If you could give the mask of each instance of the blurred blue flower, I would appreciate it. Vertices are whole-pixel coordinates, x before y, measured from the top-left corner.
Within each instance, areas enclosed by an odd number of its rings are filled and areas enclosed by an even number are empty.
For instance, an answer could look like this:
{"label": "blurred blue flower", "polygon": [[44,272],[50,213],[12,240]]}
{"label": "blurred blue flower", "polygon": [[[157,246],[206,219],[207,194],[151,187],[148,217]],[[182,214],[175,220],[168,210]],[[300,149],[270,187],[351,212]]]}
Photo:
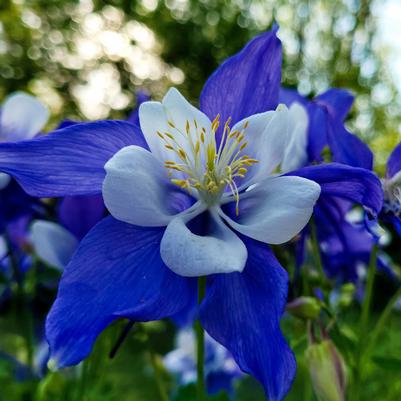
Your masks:
{"label": "blurred blue flower", "polygon": [[[62,277],[57,299],[47,319],[47,335],[50,345],[53,366],[60,367],[76,364],[88,355],[98,334],[114,320],[123,317],[136,321],[155,320],[175,315],[192,303],[196,293],[196,281],[193,277],[208,275],[206,295],[199,308],[199,318],[206,331],[229,351],[242,371],[251,374],[263,384],[267,397],[272,401],[283,400],[295,375],[295,360],[279,328],[287,296],[288,276],[265,243],[284,243],[299,232],[309,220],[318,194],[343,197],[362,204],[374,212],[381,207],[381,189],[379,180],[367,170],[335,163],[308,167],[291,173],[293,159],[305,156],[296,134],[306,124],[300,108],[277,107],[281,77],[281,44],[276,36],[276,28],[255,38],[240,52],[223,63],[207,82],[200,97],[201,111],[194,108],[173,88],[161,102],[144,102],[139,109],[140,127],[125,121],[104,121],[72,125],[41,138],[27,142],[0,145],[0,169],[14,176],[27,192],[37,197],[51,197],[102,194],[111,215],[98,223],[82,241]],[[288,175],[276,175],[279,165]]]}
{"label": "blurred blue flower", "polygon": [[401,218],[400,220],[401,212],[401,143],[398,144],[390,155],[387,162],[387,167],[385,177],[382,179],[382,183],[384,192],[384,202],[382,212],[380,217],[384,222],[388,222],[392,224],[399,235],[401,235]]}
{"label": "blurred blue flower", "polygon": [[[344,121],[353,102],[353,97],[347,90],[331,89],[311,100],[306,99],[293,90],[281,88],[280,99],[292,108],[302,108],[307,114],[307,123],[299,133],[303,138],[302,143],[304,151],[303,165],[322,163],[325,146],[330,149],[332,159],[343,172],[345,181],[349,182],[363,181],[365,188],[370,188],[372,192],[368,195],[359,196],[339,181],[336,185],[332,185],[329,191],[323,191],[315,207],[314,220],[323,261],[327,276],[342,281],[358,281],[358,267],[367,266],[375,239],[366,228],[362,218],[360,223],[351,222],[347,217],[356,203],[366,208],[370,215],[376,217],[381,208],[382,202],[382,192],[378,186],[378,179],[372,174],[366,172],[372,168],[373,156],[367,145],[345,128]],[[303,264],[305,253],[305,241],[309,233],[309,228],[305,228],[298,244],[298,265]],[[320,166],[310,168],[318,171]],[[307,174],[306,178],[315,179]],[[302,174],[302,169],[295,174]],[[348,166],[355,167],[350,170]],[[300,164],[294,168],[303,166]]]}
{"label": "blurred blue flower", "polygon": [[[231,394],[233,393],[233,380],[241,376],[241,371],[228,351],[211,337],[206,334],[205,339],[205,375],[208,392],[211,395],[224,390]],[[192,329],[186,328],[179,331],[176,338],[176,348],[164,356],[164,364],[167,370],[177,377],[180,384],[184,385],[196,382],[197,377],[196,362],[196,346],[194,333]]]}
{"label": "blurred blue flower", "polygon": [[67,265],[78,246],[79,241],[90,231],[90,229],[104,217],[106,211],[102,197],[99,195],[91,195],[87,196],[78,196],[66,197],[61,200],[58,209],[58,217],[59,223],[45,220],[34,220],[30,229],[30,237],[35,252],[40,259],[49,265],[61,270]]}

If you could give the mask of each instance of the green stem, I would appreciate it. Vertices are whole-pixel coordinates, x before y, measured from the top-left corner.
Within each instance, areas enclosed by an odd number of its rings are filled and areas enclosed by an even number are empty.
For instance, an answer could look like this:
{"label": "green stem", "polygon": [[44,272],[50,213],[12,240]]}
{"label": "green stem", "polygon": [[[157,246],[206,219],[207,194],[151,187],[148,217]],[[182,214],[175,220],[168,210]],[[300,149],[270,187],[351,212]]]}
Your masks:
{"label": "green stem", "polygon": [[317,240],[316,226],[314,220],[312,219],[310,223],[311,235],[312,248],[315,260],[316,265],[320,278],[322,282],[325,280],[325,275],[319,247],[318,238]]}
{"label": "green stem", "polygon": [[[195,324],[196,337],[197,343],[197,401],[204,401],[206,396],[205,385],[204,369],[205,349],[205,338],[203,327],[198,319]],[[198,280],[198,304],[200,305],[205,295],[206,289],[206,277],[200,277]]]}
{"label": "green stem", "polygon": [[365,290],[365,297],[362,306],[361,317],[360,317],[358,337],[358,344],[356,350],[356,354],[353,379],[354,379],[353,386],[353,394],[352,401],[359,401],[360,399],[361,380],[363,363],[365,359],[365,349],[367,345],[367,333],[369,322],[369,314],[371,305],[376,269],[378,248],[376,244],[372,250],[368,270],[367,280]]}
{"label": "green stem", "polygon": [[154,371],[154,375],[157,387],[159,392],[160,398],[163,401],[168,401],[168,394],[166,389],[164,383],[161,373],[159,364],[158,363],[157,358],[155,354],[152,350],[149,349],[149,354],[152,367]]}
{"label": "green stem", "polygon": [[[12,246],[7,234],[5,234],[5,237],[7,244],[12,271],[17,285],[16,301],[18,322],[25,344],[27,356],[27,364],[31,371],[33,370],[34,349],[33,330],[33,323],[32,314],[30,309],[29,300],[26,295],[24,285],[23,278],[19,269],[18,262],[15,257]],[[36,268],[32,265],[32,269]]]}
{"label": "green stem", "polygon": [[371,351],[376,343],[386,324],[396,303],[401,297],[401,285],[396,292],[391,298],[387,304],[385,308],[381,314],[369,338],[368,344],[364,354],[368,357]]}
{"label": "green stem", "polygon": [[89,376],[89,372],[90,368],[89,366],[90,360],[90,356],[83,361],[82,365],[82,369],[79,382],[78,388],[77,401],[84,401],[86,397],[86,390],[88,382]]}

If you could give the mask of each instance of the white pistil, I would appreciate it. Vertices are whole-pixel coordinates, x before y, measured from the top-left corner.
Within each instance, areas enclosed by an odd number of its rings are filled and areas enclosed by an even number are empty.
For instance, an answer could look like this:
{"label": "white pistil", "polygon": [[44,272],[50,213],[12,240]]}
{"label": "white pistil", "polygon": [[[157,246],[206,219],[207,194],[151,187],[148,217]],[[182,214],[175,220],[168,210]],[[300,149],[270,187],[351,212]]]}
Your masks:
{"label": "white pistil", "polygon": [[[187,119],[183,133],[172,121],[168,121],[170,131],[162,133],[157,130],[157,134],[164,142],[165,148],[176,154],[182,163],[171,161],[166,161],[165,166],[169,171],[169,176],[173,177],[174,171],[183,173],[185,177],[171,178],[171,182],[190,192],[195,189],[203,201],[210,205],[217,203],[220,199],[226,187],[229,187],[236,201],[236,213],[239,214],[239,193],[235,178],[244,178],[248,168],[259,161],[241,153],[247,146],[245,139],[245,132],[249,122],[245,122],[241,130],[230,131],[231,117],[226,121],[218,150],[216,150],[216,143],[215,134],[220,124],[220,115],[217,115],[211,126],[211,132],[207,132],[205,127],[200,127],[195,119],[192,123]],[[184,150],[183,142],[188,145]]]}

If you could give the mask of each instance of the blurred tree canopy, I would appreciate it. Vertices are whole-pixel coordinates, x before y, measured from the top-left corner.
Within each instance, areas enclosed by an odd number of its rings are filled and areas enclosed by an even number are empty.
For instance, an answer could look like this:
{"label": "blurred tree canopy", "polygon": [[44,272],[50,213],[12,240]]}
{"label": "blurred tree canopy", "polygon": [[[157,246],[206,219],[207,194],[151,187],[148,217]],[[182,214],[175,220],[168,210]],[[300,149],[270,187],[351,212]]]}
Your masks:
{"label": "blurred tree canopy", "polygon": [[378,167],[382,169],[388,153],[399,140],[400,114],[399,96],[388,69],[385,50],[377,42],[377,11],[385,1],[353,0],[76,0],[2,0],[0,4],[0,99],[17,90],[27,90],[40,98],[51,109],[53,118],[51,128],[62,118],[87,119],[110,118],[124,118],[135,105],[135,92],[140,89],[146,90],[155,99],[160,98],[169,86],[175,85],[196,103],[205,80],[223,60],[237,51],[253,36],[271,27],[273,21],[278,21],[284,50],[283,85],[296,87],[304,95],[312,96],[330,87],[348,88],[357,96],[349,123],[350,128],[367,140],[376,150]]}

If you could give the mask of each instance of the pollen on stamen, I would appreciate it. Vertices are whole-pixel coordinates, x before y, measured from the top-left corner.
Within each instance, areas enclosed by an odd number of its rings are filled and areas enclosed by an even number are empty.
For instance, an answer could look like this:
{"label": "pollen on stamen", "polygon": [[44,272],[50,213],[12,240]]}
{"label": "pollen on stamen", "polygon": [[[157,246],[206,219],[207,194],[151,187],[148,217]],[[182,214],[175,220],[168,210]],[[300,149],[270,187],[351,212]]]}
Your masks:
{"label": "pollen on stamen", "polygon": [[165,147],[181,159],[180,163],[170,160],[165,162],[164,166],[169,170],[169,176],[176,171],[184,174],[184,178],[171,178],[172,183],[191,192],[191,188],[196,190],[198,195],[208,204],[213,204],[219,201],[228,186],[236,203],[236,212],[239,213],[239,190],[235,179],[243,179],[248,172],[248,168],[259,161],[242,153],[249,143],[245,141],[245,131],[249,124],[245,122],[240,130],[236,129],[231,132],[231,117],[226,120],[218,147],[215,136],[220,124],[220,115],[218,114],[211,124],[211,130],[207,131],[205,127],[200,126],[195,118],[191,124],[190,120],[186,120],[185,127],[182,132],[172,121],[168,121],[168,125],[175,130],[163,133],[157,132],[158,136],[165,142]]}

